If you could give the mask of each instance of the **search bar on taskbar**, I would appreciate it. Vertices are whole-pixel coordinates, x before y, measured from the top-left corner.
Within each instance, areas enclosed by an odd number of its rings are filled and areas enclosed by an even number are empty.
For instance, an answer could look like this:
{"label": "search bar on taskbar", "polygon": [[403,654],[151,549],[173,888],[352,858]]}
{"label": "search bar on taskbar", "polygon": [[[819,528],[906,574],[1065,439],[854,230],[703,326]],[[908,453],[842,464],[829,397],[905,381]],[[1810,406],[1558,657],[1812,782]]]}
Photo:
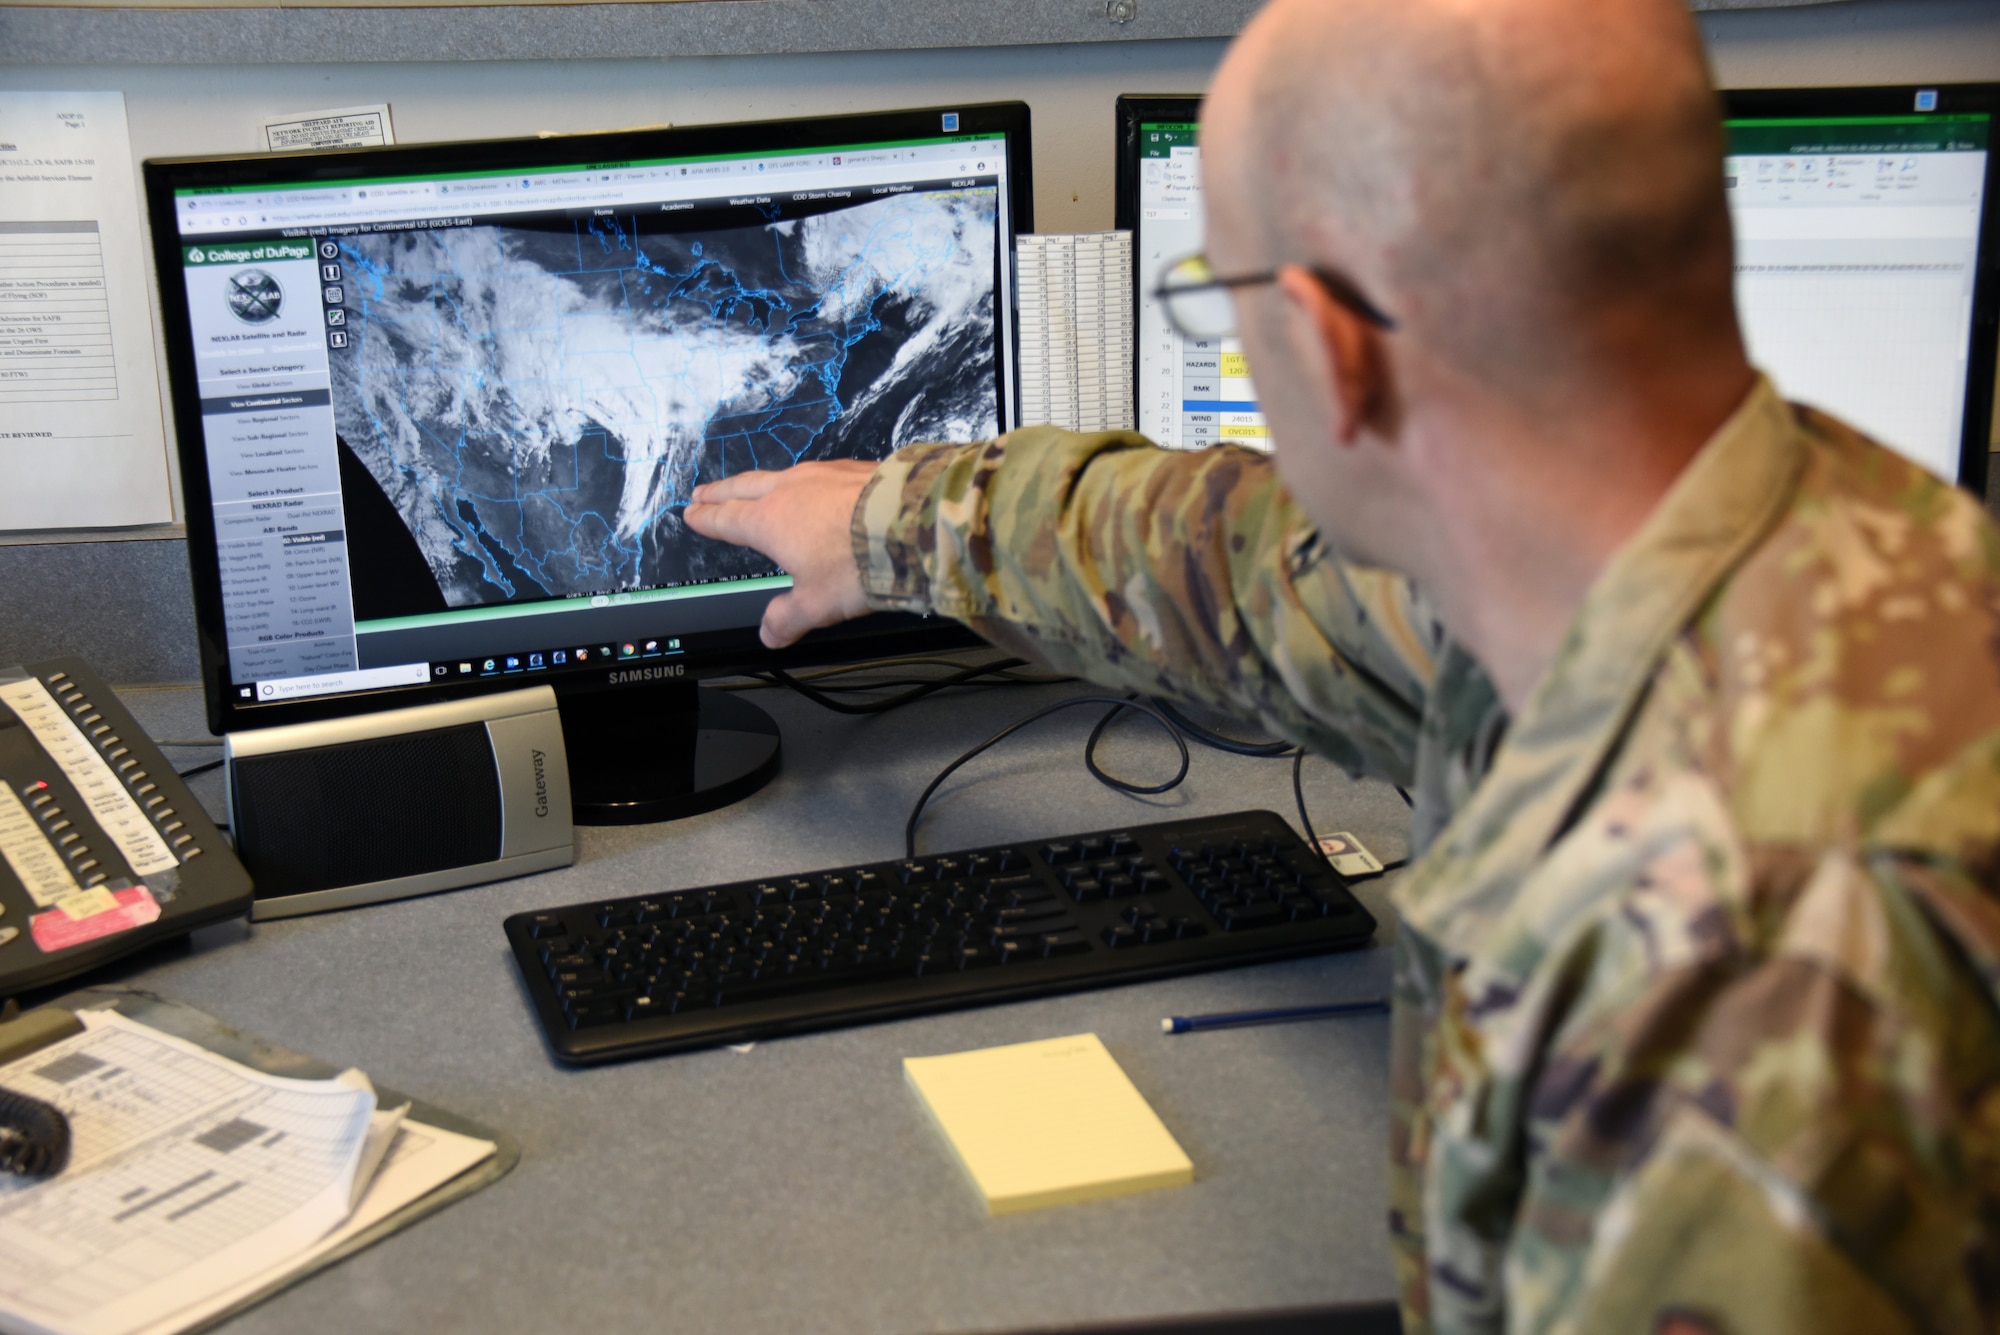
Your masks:
{"label": "search bar on taskbar", "polygon": [[272,680],[256,683],[256,697],[261,703],[336,693],[368,690],[427,682],[431,676],[429,663],[419,663],[359,670],[343,673]]}

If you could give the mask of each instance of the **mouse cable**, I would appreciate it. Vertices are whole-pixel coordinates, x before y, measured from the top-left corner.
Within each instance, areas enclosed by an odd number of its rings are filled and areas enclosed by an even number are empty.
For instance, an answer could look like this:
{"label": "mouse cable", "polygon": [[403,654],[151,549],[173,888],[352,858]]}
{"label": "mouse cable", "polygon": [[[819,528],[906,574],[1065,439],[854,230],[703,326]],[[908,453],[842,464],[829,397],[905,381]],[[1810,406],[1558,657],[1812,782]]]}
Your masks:
{"label": "mouse cable", "polygon": [[906,856],[916,858],[916,831],[929,800],[952,774],[986,751],[1017,732],[1064,709],[1085,705],[1106,705],[1112,707],[1092,732],[1093,744],[1116,715],[1126,710],[1142,713],[1156,721],[1174,743],[1181,757],[1178,771],[1170,780],[1158,785],[1139,785],[1109,774],[1095,763],[1094,756],[1087,752],[1087,763],[1094,777],[1107,786],[1138,796],[1163,793],[1179,785],[1189,772],[1191,756],[1185,739],[1171,721],[1151,704],[1141,700],[1092,695],[1074,697],[1053,704],[1015,722],[954,759],[930,783],[916,801],[906,825]]}
{"label": "mouse cable", "polygon": [[198,764],[184,770],[176,771],[177,777],[184,779],[198,775],[221,767],[226,763],[224,759],[217,759]]}

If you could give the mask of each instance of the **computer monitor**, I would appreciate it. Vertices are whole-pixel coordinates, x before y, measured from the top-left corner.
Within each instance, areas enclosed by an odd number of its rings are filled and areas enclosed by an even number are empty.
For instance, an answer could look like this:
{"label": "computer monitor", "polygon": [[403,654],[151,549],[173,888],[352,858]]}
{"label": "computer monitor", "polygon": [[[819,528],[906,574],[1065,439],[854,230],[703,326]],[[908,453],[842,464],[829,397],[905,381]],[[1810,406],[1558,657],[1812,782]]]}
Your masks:
{"label": "computer monitor", "polygon": [[[1996,347],[1996,166],[1988,146],[2000,85],[1727,92],[1724,96],[1729,145],[1726,181],[1736,234],[1738,305],[1752,355],[1790,397],[1824,407],[1948,478],[1983,492],[1993,403]],[[1232,439],[1255,445],[1266,435],[1238,347],[1192,345],[1168,327],[1156,303],[1145,300],[1167,265],[1203,247],[1197,96],[1128,96],[1117,100],[1117,226],[1133,230],[1137,318],[1136,395],[1139,429],[1163,445],[1191,447]]]}
{"label": "computer monitor", "polygon": [[1028,108],[1017,103],[571,137],[150,162],[145,169],[210,724],[218,732],[319,719],[548,681],[559,696],[580,820],[655,820],[741,797],[776,770],[776,725],[738,700],[691,686],[702,675],[912,651],[974,641],[960,629],[906,617],[870,617],[774,655],[756,637],[763,606],[791,582],[763,556],[694,535],[682,515],[694,485],[740,471],[822,459],[877,458],[910,441],[986,439],[1013,421],[1012,239],[1032,215]]}
{"label": "computer monitor", "polygon": [[1160,304],[1150,298],[1166,268],[1203,248],[1202,183],[1197,124],[1201,98],[1187,95],[1123,95],[1116,100],[1115,227],[1133,233],[1136,426],[1151,440],[1172,448],[1200,448],[1227,442],[1267,449],[1269,436],[1239,339],[1186,339],[1167,322]]}
{"label": "computer monitor", "polygon": [[1752,355],[1789,397],[1825,408],[1940,475],[1983,493],[1994,390],[2000,223],[1994,206],[1996,165],[1989,147],[2000,85],[1732,91],[1724,94],[1728,140],[1726,180],[1735,230],[1738,309]]}

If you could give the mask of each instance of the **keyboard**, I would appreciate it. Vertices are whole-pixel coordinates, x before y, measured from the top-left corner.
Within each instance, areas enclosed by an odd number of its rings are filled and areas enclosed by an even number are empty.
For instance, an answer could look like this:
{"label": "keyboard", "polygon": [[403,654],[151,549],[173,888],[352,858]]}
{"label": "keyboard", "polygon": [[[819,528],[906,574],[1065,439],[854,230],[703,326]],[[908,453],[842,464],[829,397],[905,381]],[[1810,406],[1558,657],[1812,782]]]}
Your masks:
{"label": "keyboard", "polygon": [[504,927],[549,1043],[564,1062],[592,1063],[734,1043],[1357,947],[1371,939],[1376,923],[1336,872],[1277,815],[1252,811],[570,906],[509,916]]}

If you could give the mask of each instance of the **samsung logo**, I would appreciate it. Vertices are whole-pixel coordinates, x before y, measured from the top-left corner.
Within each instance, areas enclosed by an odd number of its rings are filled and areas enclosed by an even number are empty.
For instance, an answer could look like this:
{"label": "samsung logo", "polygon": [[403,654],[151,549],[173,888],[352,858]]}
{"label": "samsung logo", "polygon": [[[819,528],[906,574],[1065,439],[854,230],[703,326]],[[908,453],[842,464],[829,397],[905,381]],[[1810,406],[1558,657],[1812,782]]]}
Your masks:
{"label": "samsung logo", "polygon": [[608,674],[608,683],[612,685],[628,684],[683,677],[685,673],[685,665],[676,664],[621,671],[613,671]]}
{"label": "samsung logo", "polygon": [[538,818],[545,818],[549,812],[549,807],[545,760],[545,753],[539,749],[531,749],[536,797],[535,813]]}

